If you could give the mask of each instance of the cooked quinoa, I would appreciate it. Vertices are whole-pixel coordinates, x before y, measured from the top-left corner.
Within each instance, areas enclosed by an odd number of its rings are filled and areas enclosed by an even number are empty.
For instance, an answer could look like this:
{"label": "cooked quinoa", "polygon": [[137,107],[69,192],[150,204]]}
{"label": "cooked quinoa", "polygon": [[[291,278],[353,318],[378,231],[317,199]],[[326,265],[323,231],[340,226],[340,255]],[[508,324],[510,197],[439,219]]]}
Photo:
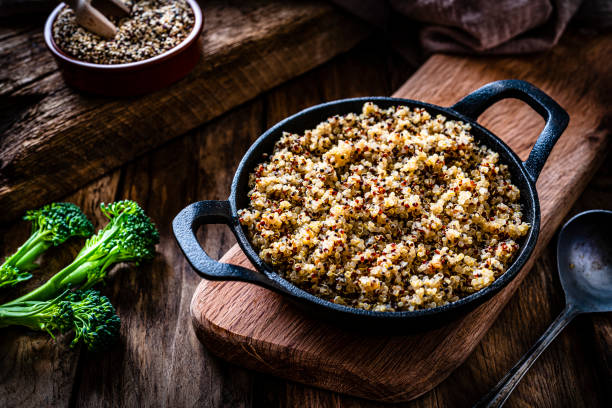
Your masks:
{"label": "cooked quinoa", "polygon": [[239,211],[240,221],[261,258],[289,281],[312,294],[336,303],[363,309],[381,311],[398,311],[430,308],[456,301],[489,285],[504,272],[519,248],[517,241],[528,232],[529,225],[523,222],[519,188],[512,184],[508,167],[500,162],[498,153],[476,143],[470,132],[470,125],[438,115],[433,118],[425,109],[400,106],[382,109],[372,103],[365,103],[361,112],[332,117],[302,134],[284,133],[265,162],[259,165],[250,177],[249,206]]}
{"label": "cooked quinoa", "polygon": [[194,14],[186,0],[123,0],[131,10],[130,16],[119,19],[112,17],[108,18],[117,26],[117,33],[113,39],[107,40],[87,30],[76,23],[74,12],[69,7],[65,7],[58,16],[53,25],[53,38],[58,47],[71,56],[84,61],[99,64],[119,64],[139,61],[151,58],[163,53],[180,44],[190,33],[194,25]]}

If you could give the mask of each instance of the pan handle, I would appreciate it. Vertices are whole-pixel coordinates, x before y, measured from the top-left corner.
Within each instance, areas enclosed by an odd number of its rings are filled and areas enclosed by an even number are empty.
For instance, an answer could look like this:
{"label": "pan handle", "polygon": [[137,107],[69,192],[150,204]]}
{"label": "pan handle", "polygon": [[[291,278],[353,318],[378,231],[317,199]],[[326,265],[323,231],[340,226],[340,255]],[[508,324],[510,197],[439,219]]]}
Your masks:
{"label": "pan handle", "polygon": [[569,119],[567,112],[556,102],[541,90],[528,82],[520,80],[500,80],[488,84],[466,96],[450,108],[475,121],[488,108],[495,103],[503,99],[510,98],[520,99],[528,104],[546,120],[545,126],[534,145],[527,159],[523,164],[532,182],[535,183],[553,147],[567,126]]}
{"label": "pan handle", "polygon": [[195,233],[202,224],[221,224],[232,225],[232,219],[229,201],[216,201],[211,200],[195,202],[184,208],[174,219],[172,223],[174,235],[182,251],[190,264],[201,277],[212,280],[235,280],[259,284],[263,286],[270,286],[259,273],[243,267],[219,262],[210,257],[201,247],[196,237]]}

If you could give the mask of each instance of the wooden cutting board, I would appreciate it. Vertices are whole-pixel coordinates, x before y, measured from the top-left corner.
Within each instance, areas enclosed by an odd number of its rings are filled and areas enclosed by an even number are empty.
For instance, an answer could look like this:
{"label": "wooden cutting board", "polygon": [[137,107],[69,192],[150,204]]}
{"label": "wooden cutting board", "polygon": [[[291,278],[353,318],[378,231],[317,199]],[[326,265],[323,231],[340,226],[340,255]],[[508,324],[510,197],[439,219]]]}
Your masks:
{"label": "wooden cutting board", "polygon": [[[564,39],[563,43],[544,55],[515,58],[470,58],[435,54],[394,95],[448,106],[483,84],[500,79],[515,78],[530,81],[550,95],[567,110],[571,118],[568,128],[555,147],[537,183],[541,203],[542,223],[538,245],[530,261],[513,282],[495,297],[465,317],[437,330],[408,336],[360,335],[306,317],[277,294],[254,285],[237,282],[213,282],[202,280],[193,297],[191,307],[192,320],[198,337],[212,352],[236,364],[306,384],[370,399],[391,402],[408,401],[435,387],[466,359],[489,328],[523,279],[541,250],[549,241],[565,215],[598,166],[605,152],[611,128],[612,72],[609,68],[609,57],[612,53],[612,37],[587,38],[575,35]],[[479,121],[507,142],[522,158],[526,158],[543,124],[543,120],[522,102],[504,101],[495,105],[482,115]],[[221,261],[253,268],[236,245],[223,257]]]}

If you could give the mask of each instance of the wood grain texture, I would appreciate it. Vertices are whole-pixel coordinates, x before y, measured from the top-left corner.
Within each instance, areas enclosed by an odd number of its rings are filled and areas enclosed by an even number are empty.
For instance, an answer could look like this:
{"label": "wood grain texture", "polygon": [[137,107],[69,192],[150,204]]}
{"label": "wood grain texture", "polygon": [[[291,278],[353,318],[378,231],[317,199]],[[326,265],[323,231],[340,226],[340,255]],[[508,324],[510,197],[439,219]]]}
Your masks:
{"label": "wood grain texture", "polygon": [[[161,241],[158,247],[159,255],[152,264],[127,273],[118,272],[107,288],[110,299],[118,299],[117,310],[122,320],[122,338],[126,340],[112,353],[100,356],[85,354],[81,356],[82,371],[75,399],[77,405],[104,406],[111,400],[126,406],[150,405],[163,406],[221,406],[229,403],[223,394],[224,388],[234,386],[230,378],[212,390],[208,385],[211,379],[222,377],[221,369],[214,364],[210,364],[209,352],[203,348],[186,322],[191,294],[199,279],[188,270],[186,261],[177,249],[170,230],[172,217],[180,210],[184,200],[196,200],[204,194],[224,196],[228,181],[223,178],[213,183],[208,171],[212,168],[220,168],[236,161],[238,153],[230,149],[233,143],[247,144],[253,139],[253,129],[261,129],[262,103],[254,103],[240,109],[231,116],[216,120],[192,136],[172,142],[164,150],[154,153],[127,166],[124,171],[123,187],[117,197],[128,197],[141,203],[160,230]],[[175,182],[188,177],[189,182]],[[147,385],[135,388],[134,384]],[[199,167],[206,162],[206,168]]]}
{"label": "wood grain texture", "polygon": [[[137,199],[160,227],[161,241],[155,263],[136,268],[119,268],[102,290],[116,307],[122,320],[121,341],[111,353],[100,355],[69,349],[70,336],[55,343],[45,335],[17,328],[2,330],[0,343],[3,347],[0,362],[0,407],[38,406],[228,406],[232,407],[251,406],[256,392],[253,375],[244,369],[226,364],[204,348],[194,334],[189,316],[189,303],[199,280],[184,260],[170,233],[170,219],[188,202],[211,197],[221,199],[227,196],[232,175],[243,153],[268,124],[286,113],[275,113],[289,101],[299,109],[329,97],[336,98],[343,92],[352,92],[349,96],[366,95],[373,89],[380,89],[380,93],[390,92],[387,74],[391,66],[404,73],[409,72],[399,58],[388,58],[389,51],[373,45],[366,51],[353,52],[304,75],[280,88],[166,144],[79,191],[75,202],[82,205],[88,215],[99,215],[98,202],[124,198]],[[236,242],[227,228],[211,228],[200,231],[200,236],[210,254],[219,257]],[[27,234],[24,222],[0,228],[0,251],[2,255],[10,253]],[[54,254],[62,257],[57,263],[68,264],[81,242],[76,241],[72,252],[63,248]],[[356,68],[368,82],[352,83],[345,74]],[[49,277],[57,265],[50,265],[37,275],[40,281]],[[366,59],[373,52],[378,52],[375,63]],[[0,301],[8,300],[12,293],[8,291]],[[37,284],[33,282],[24,291]],[[42,342],[45,348],[36,345]]]}
{"label": "wood grain texture", "polygon": [[[121,270],[116,276],[124,286],[117,288],[113,279],[102,290],[119,310],[125,325],[120,342],[114,352],[98,357],[80,350],[69,350],[69,336],[55,343],[45,336],[18,329],[0,329],[0,407],[132,406],[138,398],[138,406],[267,407],[324,407],[369,408],[391,406],[300,384],[242,368],[218,358],[199,342],[193,332],[188,309],[192,294],[200,281],[178,254],[166,224],[162,236],[161,256],[151,265]],[[261,132],[289,114],[311,105],[338,98],[393,93],[412,71],[380,41],[368,42],[316,69],[286,83],[149,153],[78,192],[89,215],[96,215],[100,199],[131,197],[141,199],[160,225],[174,215],[153,208],[161,204],[166,212],[200,199],[225,199],[229,192],[229,182],[242,155]],[[467,360],[443,383],[418,399],[392,406],[412,408],[468,407],[490,388],[537,338],[562,307],[563,297],[555,270],[554,247],[550,244],[494,324]],[[583,317],[574,322],[536,363],[508,401],[506,407],[595,407],[612,405],[606,359],[612,349],[612,338],[605,336],[606,328],[612,327],[612,316]],[[611,157],[591,182],[574,211],[598,207],[612,209]],[[221,257],[235,242],[231,232],[223,226],[205,226],[199,235],[204,247],[212,256]],[[19,221],[11,225],[0,226],[0,255],[9,254],[27,234],[26,223]],[[81,243],[76,240],[70,250],[61,249],[57,254],[66,264]],[[19,336],[20,345],[12,346],[3,336]],[[153,270],[156,285],[169,285],[161,289],[146,282]],[[46,268],[36,275],[41,280],[53,272]]]}
{"label": "wood grain texture", "polygon": [[324,2],[290,2],[258,0],[254,2],[213,1],[204,5],[205,27],[201,42],[203,58],[188,77],[165,89],[139,98],[113,99],[83,95],[66,87],[49,52],[45,48],[40,27],[24,32],[7,29],[0,39],[0,66],[4,75],[0,79],[0,108],[3,112],[0,124],[0,181],[0,222],[9,220],[29,205],[37,205],[60,197],[132,159],[254,97],[262,92],[312,68],[351,48],[368,33],[367,28]]}
{"label": "wood grain texture", "polygon": [[[0,406],[11,407],[29,406],[34,407],[57,406],[67,406],[77,372],[78,357],[81,351],[80,346],[70,348],[71,334],[57,336],[55,342],[48,334],[17,328],[2,329],[0,337],[0,385],[2,392],[0,399]],[[59,248],[52,248],[44,254],[41,261],[41,268],[33,272],[34,277],[25,284],[17,287],[9,292],[1,291],[0,303],[10,300],[15,291],[24,294],[45,282],[48,277],[72,261],[83,245],[84,239],[72,239]],[[103,217],[97,207],[98,203],[113,201],[119,182],[119,172],[113,172],[64,199],[79,205],[96,226],[105,224]],[[12,253],[27,237],[29,230],[25,221],[13,224],[9,229],[2,231],[2,242],[3,254]]]}
{"label": "wood grain texture", "polygon": [[[484,84],[498,79],[517,78],[532,82],[554,98],[570,113],[571,123],[553,151],[537,184],[542,209],[542,225],[538,246],[530,261],[513,282],[497,296],[465,317],[445,327],[425,334],[399,337],[361,337],[309,319],[288,305],[280,296],[253,285],[235,282],[201,282],[194,296],[191,311],[196,332],[208,348],[229,361],[296,381],[366,398],[387,401],[406,401],[421,395],[441,382],[469,356],[517,288],[602,160],[611,128],[609,107],[612,77],[603,56],[612,54],[612,43],[609,36],[588,40],[575,35],[545,55],[516,58],[467,58],[437,55],[432,57],[394,95],[450,106],[466,94]],[[507,142],[522,158],[526,158],[543,124],[542,120],[526,106],[515,101],[503,101],[490,109],[478,120]],[[243,253],[235,246],[221,260],[250,267]]]}

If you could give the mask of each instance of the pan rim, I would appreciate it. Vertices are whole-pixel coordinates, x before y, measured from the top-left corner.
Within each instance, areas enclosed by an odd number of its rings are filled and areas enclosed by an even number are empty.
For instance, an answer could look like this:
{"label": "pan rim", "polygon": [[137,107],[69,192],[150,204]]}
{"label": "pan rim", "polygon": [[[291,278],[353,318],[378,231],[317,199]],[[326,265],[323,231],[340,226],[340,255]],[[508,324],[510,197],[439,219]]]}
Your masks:
{"label": "pan rim", "polygon": [[[475,121],[449,108],[411,99],[379,96],[371,96],[336,100],[312,106],[282,120],[264,132],[250,147],[244,155],[234,175],[229,198],[232,221],[232,230],[241,248],[258,271],[264,274],[283,295],[290,296],[298,302],[306,301],[317,306],[354,317],[359,316],[374,318],[383,321],[410,320],[416,318],[439,316],[464,309],[475,307],[492,297],[508,285],[518,274],[532,254],[538,239],[540,224],[540,209],[537,191],[527,172],[523,162],[513,150],[501,139]],[[519,174],[523,181],[521,194],[527,193],[525,200],[533,214],[529,231],[517,255],[507,270],[488,286],[476,292],[451,303],[431,308],[408,311],[384,312],[361,309],[337,304],[316,296],[296,286],[276,272],[259,257],[250,243],[238,219],[237,190],[243,173],[252,171],[248,166],[260,147],[271,139],[280,137],[283,128],[306,115],[320,110],[325,111],[333,107],[368,102],[368,101],[400,104],[412,107],[421,107],[443,114],[452,119],[460,120],[472,126],[472,131],[477,130],[479,140],[486,137],[485,145],[499,153],[499,149],[495,149],[486,141],[490,140],[503,149],[505,158],[510,158],[510,164],[507,160],[503,163],[518,171],[513,172],[513,178]],[[355,111],[348,109],[345,113]]]}

